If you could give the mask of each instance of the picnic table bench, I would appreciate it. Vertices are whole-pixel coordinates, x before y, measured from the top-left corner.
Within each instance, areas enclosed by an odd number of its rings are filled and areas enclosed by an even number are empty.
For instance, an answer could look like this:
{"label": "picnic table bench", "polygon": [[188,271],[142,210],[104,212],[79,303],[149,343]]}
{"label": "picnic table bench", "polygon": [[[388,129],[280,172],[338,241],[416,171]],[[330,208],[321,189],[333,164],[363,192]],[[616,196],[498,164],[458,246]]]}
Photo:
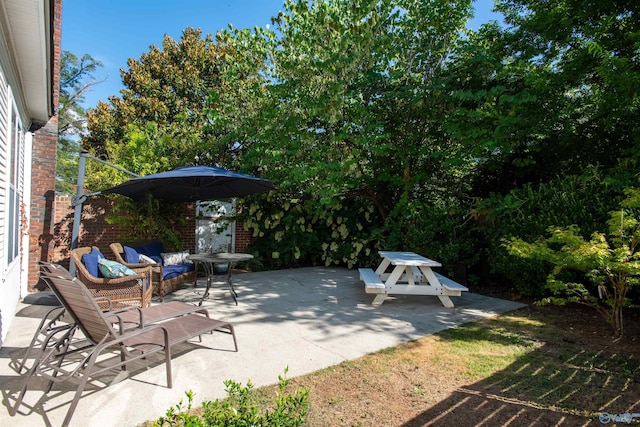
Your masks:
{"label": "picnic table bench", "polygon": [[431,267],[440,267],[441,263],[411,252],[379,251],[382,261],[375,271],[369,268],[358,268],[360,276],[365,285],[365,293],[376,294],[371,305],[381,305],[387,297],[393,294],[416,295],[436,295],[445,307],[451,308],[455,306],[449,297],[454,296],[460,296],[462,291],[468,291],[468,288],[441,274],[433,271]]}

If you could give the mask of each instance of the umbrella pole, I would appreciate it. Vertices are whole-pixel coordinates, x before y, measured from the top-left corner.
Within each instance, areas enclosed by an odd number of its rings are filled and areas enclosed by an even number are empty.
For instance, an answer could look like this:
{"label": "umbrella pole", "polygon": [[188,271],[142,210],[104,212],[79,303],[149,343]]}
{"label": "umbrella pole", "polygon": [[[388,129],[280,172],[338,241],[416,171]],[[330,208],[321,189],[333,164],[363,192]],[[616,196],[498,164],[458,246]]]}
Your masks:
{"label": "umbrella pole", "polygon": [[[79,158],[79,169],[77,183],[76,195],[73,200],[74,208],[74,213],[71,244],[70,250],[72,250],[78,247],[79,228],[81,219],[83,202],[86,198],[83,194],[83,190],[85,177],[86,163],[86,159],[89,154],[85,151],[81,151]],[[75,265],[73,259],[70,257],[70,266],[69,271],[71,275],[75,275]]]}

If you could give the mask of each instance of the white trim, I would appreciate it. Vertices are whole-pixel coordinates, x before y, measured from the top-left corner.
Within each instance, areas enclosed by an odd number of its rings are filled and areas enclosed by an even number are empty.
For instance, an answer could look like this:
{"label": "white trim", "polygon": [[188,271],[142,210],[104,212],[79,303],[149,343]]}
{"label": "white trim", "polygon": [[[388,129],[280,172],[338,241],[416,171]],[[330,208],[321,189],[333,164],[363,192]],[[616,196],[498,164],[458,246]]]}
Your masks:
{"label": "white trim", "polygon": [[[24,163],[24,175],[23,202],[26,207],[25,215],[26,229],[22,229],[20,256],[21,258],[20,285],[20,297],[23,298],[29,293],[29,270],[30,248],[30,241],[31,207],[32,161]],[[33,135],[30,131],[25,134],[24,157],[27,159],[32,159]]]}

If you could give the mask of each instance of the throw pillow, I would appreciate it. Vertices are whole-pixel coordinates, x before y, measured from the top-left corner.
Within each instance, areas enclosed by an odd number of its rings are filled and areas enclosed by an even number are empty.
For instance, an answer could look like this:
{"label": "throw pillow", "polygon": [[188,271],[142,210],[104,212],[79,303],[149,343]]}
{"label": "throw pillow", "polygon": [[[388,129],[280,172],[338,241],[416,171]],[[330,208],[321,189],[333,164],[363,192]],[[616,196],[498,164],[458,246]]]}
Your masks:
{"label": "throw pillow", "polygon": [[128,275],[135,275],[136,273],[132,270],[125,266],[115,261],[109,260],[103,258],[103,259],[98,260],[98,267],[104,278],[113,278],[122,277]]}
{"label": "throw pillow", "polygon": [[91,252],[87,254],[82,254],[81,261],[87,270],[90,275],[94,277],[99,277],[99,268],[98,263],[100,259],[104,259],[103,254],[98,250],[94,248]]}
{"label": "throw pillow", "polygon": [[157,263],[155,260],[148,256],[143,254],[139,254],[139,261],[140,263],[149,264],[153,264]]}
{"label": "throw pillow", "polygon": [[180,264],[193,263],[185,258],[190,255],[188,251],[181,251],[183,252],[161,253],[163,265],[176,265]]}
{"label": "throw pillow", "polygon": [[138,252],[134,249],[130,247],[126,246],[123,246],[124,252],[124,259],[125,259],[127,263],[136,264],[140,263],[139,256]]}

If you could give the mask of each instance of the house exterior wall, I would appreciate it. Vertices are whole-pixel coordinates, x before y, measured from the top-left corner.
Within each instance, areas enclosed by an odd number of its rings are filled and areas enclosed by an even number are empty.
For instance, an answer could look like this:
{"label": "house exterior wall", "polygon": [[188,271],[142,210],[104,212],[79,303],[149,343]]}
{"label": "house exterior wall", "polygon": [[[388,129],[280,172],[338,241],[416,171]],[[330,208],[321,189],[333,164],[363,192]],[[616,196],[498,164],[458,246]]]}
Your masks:
{"label": "house exterior wall", "polygon": [[[16,312],[19,300],[28,293],[31,242],[46,230],[31,223],[32,216],[44,223],[53,211],[45,196],[50,189],[53,195],[55,171],[55,159],[57,140],[57,117],[54,113],[58,101],[62,0],[41,0],[30,2],[19,0],[2,0],[0,13],[0,348],[5,338]],[[33,165],[36,173],[36,181],[31,183]],[[31,205],[32,194],[36,196],[35,205]]]}

